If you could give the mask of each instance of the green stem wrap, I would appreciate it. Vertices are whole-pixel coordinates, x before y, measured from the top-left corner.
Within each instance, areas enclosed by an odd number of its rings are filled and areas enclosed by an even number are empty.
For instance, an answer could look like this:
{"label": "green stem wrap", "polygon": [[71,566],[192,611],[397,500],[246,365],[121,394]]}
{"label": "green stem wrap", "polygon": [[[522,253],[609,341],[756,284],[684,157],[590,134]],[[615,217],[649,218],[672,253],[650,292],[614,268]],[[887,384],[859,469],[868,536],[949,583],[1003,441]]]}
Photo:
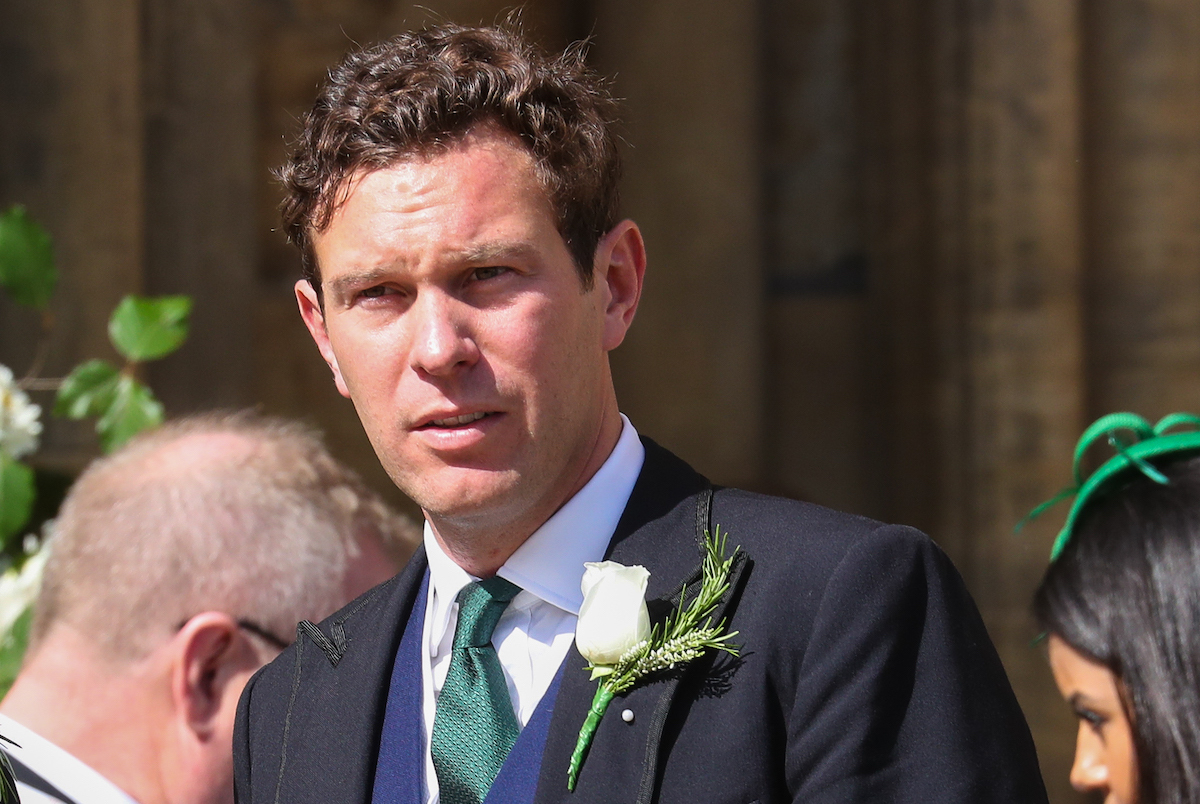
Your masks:
{"label": "green stem wrap", "polygon": [[574,791],[578,775],[600,721],[613,697],[613,693],[602,683],[597,689],[589,711],[582,726],[569,764],[568,775],[568,791]]}

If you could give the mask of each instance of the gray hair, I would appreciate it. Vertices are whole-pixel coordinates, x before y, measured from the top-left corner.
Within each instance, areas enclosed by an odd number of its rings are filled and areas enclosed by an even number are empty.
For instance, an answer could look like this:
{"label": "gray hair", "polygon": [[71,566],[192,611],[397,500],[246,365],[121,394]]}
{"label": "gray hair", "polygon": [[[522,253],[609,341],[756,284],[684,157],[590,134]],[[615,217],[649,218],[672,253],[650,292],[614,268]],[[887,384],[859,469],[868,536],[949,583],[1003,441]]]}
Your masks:
{"label": "gray hair", "polygon": [[347,601],[347,571],[364,549],[381,548],[397,567],[421,538],[415,523],[391,510],[354,472],[333,459],[315,432],[295,422],[243,412],[189,416],[137,437],[117,453],[94,461],[73,486],[55,523],[31,636],[32,650],[56,623],[67,623],[117,656],[139,657],[197,613],[215,609],[249,621],[289,638],[298,619],[322,619]]}

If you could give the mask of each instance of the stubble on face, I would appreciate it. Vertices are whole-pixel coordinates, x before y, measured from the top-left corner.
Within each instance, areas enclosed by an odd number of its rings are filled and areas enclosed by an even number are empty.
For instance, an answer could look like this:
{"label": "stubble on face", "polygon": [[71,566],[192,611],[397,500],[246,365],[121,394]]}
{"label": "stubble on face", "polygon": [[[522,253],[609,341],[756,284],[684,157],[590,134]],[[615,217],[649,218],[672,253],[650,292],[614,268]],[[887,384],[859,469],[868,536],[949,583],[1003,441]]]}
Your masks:
{"label": "stubble on face", "polygon": [[321,325],[340,390],[353,400],[376,452],[398,486],[422,506],[443,541],[470,543],[476,551],[500,542],[499,553],[528,536],[589,479],[614,446],[621,429],[603,339],[606,293],[602,280],[585,292],[529,154],[514,137],[485,129],[438,153],[354,177],[344,204],[313,242],[327,291]]}

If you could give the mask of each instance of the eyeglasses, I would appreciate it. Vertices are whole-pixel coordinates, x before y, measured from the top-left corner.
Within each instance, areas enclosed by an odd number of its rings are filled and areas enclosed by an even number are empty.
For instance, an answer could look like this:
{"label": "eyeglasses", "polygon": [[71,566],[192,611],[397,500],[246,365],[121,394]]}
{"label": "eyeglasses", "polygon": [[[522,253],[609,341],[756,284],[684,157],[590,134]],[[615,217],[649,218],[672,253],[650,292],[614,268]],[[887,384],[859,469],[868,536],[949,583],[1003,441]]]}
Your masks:
{"label": "eyeglasses", "polygon": [[239,619],[235,621],[238,627],[261,638],[268,643],[282,651],[290,646],[291,642],[283,639],[270,630],[248,619]]}
{"label": "eyeglasses", "polygon": [[[272,646],[282,651],[290,646],[291,642],[280,637],[269,629],[248,618],[240,618],[235,621],[238,627],[262,639]],[[188,618],[178,624],[176,630],[181,630],[191,618]]]}

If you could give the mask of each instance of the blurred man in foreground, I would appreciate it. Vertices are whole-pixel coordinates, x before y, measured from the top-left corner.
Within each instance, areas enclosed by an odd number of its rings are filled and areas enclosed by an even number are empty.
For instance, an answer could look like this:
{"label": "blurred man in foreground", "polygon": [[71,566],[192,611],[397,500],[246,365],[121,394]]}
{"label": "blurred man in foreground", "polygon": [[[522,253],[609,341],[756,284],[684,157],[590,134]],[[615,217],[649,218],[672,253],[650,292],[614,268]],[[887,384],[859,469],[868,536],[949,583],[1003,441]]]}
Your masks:
{"label": "blurred man in foreground", "polygon": [[392,511],[349,470],[335,461],[313,433],[293,423],[244,414],[184,419],[138,438],[119,452],[93,464],[70,491],[57,521],[24,667],[0,707],[0,732],[21,747],[11,749],[23,802],[190,804],[232,801],[231,735],[236,702],[248,678],[291,642],[299,619],[319,620],[395,572],[420,538],[414,525]]}

